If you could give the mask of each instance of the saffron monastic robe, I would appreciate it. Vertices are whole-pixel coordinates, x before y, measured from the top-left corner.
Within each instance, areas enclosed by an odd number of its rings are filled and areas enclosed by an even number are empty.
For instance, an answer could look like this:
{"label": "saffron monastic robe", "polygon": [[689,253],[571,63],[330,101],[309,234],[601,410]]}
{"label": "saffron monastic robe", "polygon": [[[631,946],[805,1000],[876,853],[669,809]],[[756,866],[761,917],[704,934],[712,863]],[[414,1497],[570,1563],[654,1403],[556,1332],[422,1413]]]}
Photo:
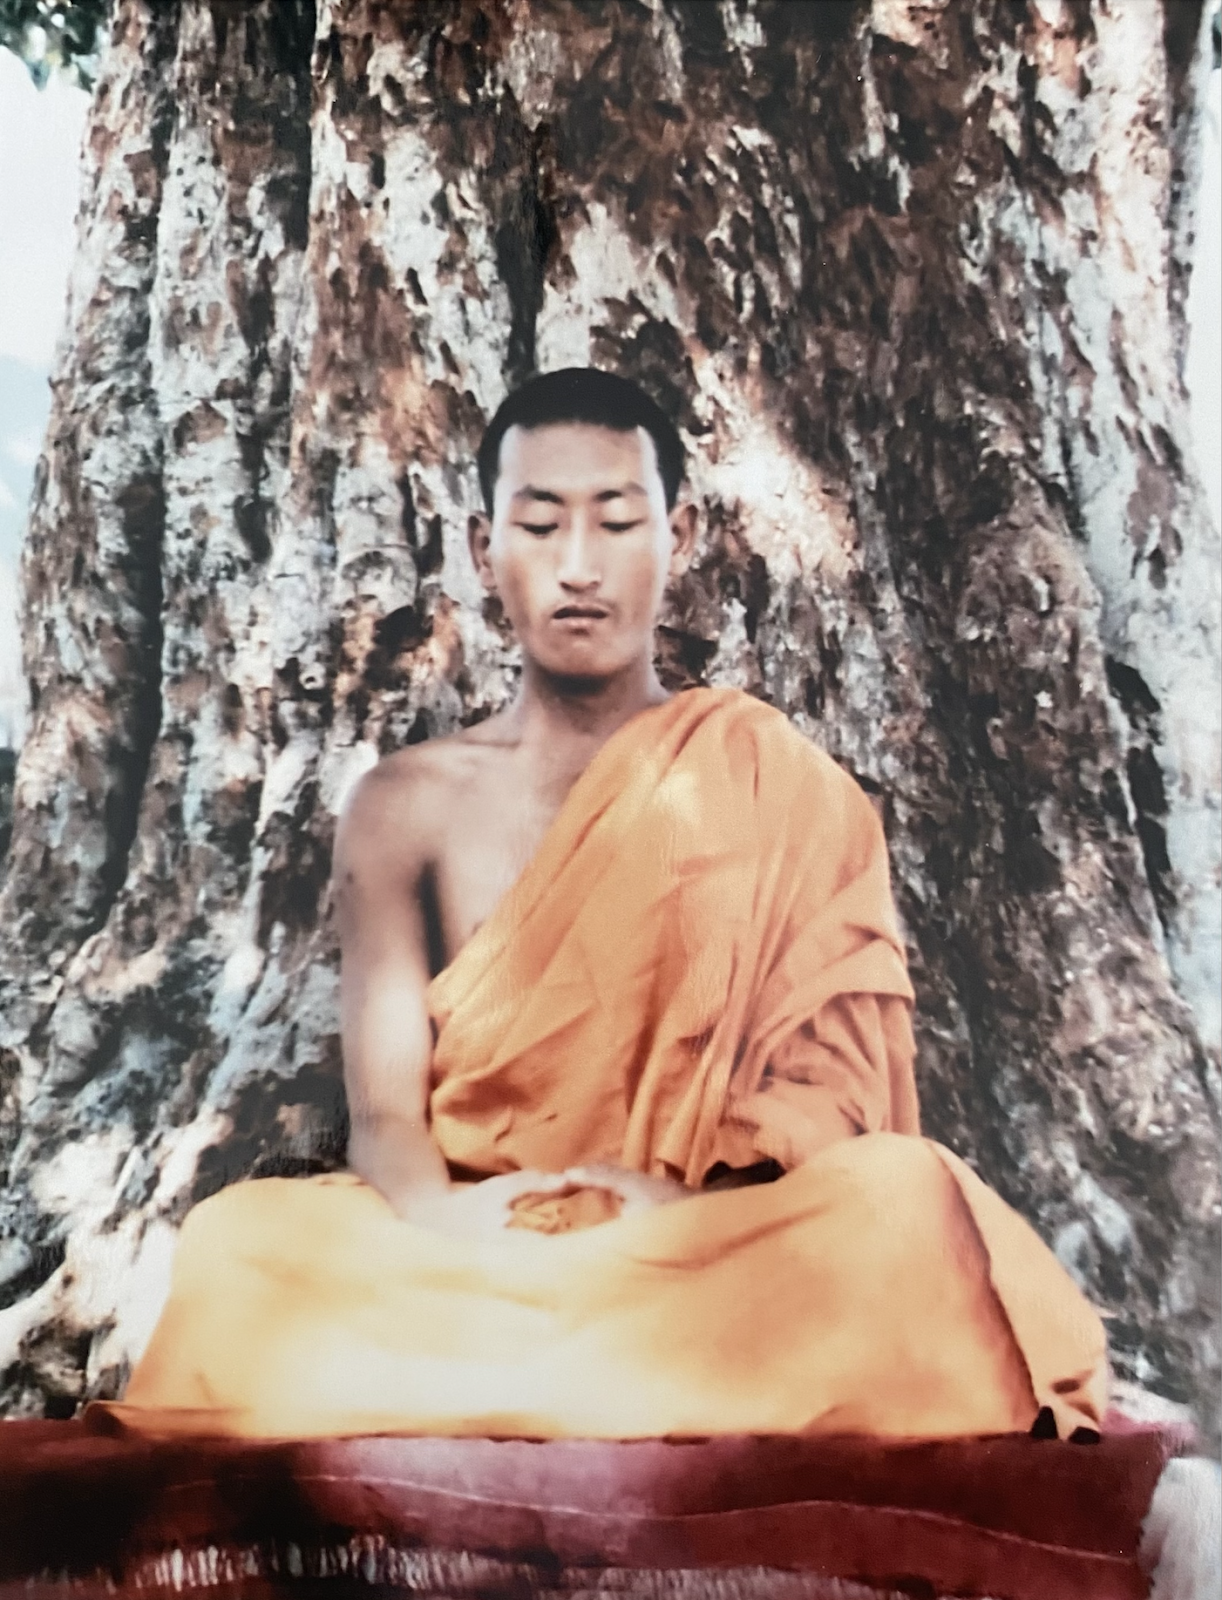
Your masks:
{"label": "saffron monastic robe", "polygon": [[[1046,1406],[1062,1434],[1098,1423],[1106,1398],[1105,1344],[1100,1321],[1035,1233],[950,1152],[919,1136],[909,1015],[912,996],[890,893],[885,841],[871,804],[853,781],[774,710],[735,690],[692,690],[637,715],[607,742],[574,786],[531,865],[428,992],[435,1034],[430,1107],[433,1133],[454,1170],[480,1175],[606,1162],[683,1180],[692,1197],[620,1217],[589,1192],[540,1200],[537,1215],[491,1241],[456,1241],[399,1220],[378,1193],[351,1174],[238,1183],[198,1206],[185,1221],[167,1307],[117,1413],[129,1426],[269,1436],[399,1433],[619,1437],[831,1430],[928,1437],[1027,1429]],[[732,1191],[697,1192],[709,1171],[768,1160],[786,1169],[775,1181]]]}

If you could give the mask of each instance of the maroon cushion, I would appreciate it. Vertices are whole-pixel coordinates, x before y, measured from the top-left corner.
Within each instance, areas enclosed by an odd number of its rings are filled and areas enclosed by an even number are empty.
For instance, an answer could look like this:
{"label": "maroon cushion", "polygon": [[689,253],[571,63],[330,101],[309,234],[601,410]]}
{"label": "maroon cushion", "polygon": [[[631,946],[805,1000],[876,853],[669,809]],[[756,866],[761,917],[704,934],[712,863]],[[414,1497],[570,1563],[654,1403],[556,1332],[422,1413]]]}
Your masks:
{"label": "maroon cushion", "polygon": [[690,1442],[548,1441],[380,1437],[275,1443],[211,1440],[153,1442],[88,1433],[79,1422],[0,1423],[0,1579],[8,1583],[64,1573],[148,1591],[151,1585],[224,1588],[227,1572],[316,1575],[380,1578],[414,1588],[410,1559],[462,1553],[475,1593],[501,1593],[489,1573],[528,1570],[548,1575],[547,1592],[565,1593],[582,1569],[764,1570],[840,1578],[915,1595],[991,1596],[999,1600],[1143,1600],[1148,1590],[1136,1560],[1142,1520],[1164,1462],[1185,1442],[1176,1434],[1144,1428],[1081,1444],[1014,1436],[933,1442],[891,1442],[859,1437],[729,1437]]}

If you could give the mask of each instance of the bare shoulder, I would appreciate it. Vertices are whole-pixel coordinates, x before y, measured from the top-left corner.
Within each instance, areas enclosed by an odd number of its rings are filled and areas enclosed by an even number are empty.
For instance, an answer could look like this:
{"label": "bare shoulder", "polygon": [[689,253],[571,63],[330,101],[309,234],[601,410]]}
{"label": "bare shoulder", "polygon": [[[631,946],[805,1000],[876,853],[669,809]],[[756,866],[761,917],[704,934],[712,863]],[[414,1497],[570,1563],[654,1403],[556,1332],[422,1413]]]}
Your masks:
{"label": "bare shoulder", "polygon": [[437,819],[443,814],[447,764],[429,744],[402,749],[383,758],[359,779],[346,799],[338,821],[335,845],[336,872],[375,867],[397,878],[400,870],[423,864],[433,851]]}
{"label": "bare shoulder", "polygon": [[465,730],[406,747],[386,756],[360,778],[346,801],[339,820],[336,842],[336,863],[350,865],[357,861],[380,864],[396,875],[396,869],[416,867],[436,857],[443,845],[456,806],[477,780],[489,747],[499,742],[494,730],[482,723],[479,729]]}

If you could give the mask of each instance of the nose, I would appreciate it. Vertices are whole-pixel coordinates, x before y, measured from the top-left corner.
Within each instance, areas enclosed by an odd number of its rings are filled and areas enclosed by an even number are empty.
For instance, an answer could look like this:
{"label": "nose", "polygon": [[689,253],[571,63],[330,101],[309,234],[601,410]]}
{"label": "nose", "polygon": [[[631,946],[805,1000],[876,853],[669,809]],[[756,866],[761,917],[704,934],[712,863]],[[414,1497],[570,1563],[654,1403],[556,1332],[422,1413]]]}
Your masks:
{"label": "nose", "polygon": [[595,588],[601,583],[601,575],[597,568],[594,544],[582,515],[574,517],[562,544],[560,560],[557,576],[559,584],[567,591],[584,592]]}

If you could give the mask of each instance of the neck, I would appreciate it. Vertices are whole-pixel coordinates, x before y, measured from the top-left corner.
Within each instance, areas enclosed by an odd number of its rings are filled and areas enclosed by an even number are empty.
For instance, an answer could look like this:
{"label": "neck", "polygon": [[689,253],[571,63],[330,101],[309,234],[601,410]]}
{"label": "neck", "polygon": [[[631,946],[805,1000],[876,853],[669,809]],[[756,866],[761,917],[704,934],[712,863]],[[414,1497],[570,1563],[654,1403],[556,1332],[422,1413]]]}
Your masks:
{"label": "neck", "polygon": [[594,679],[556,677],[528,659],[524,663],[521,689],[506,718],[522,745],[538,753],[552,770],[570,768],[580,770],[615,731],[640,711],[670,699],[648,659],[610,677]]}

